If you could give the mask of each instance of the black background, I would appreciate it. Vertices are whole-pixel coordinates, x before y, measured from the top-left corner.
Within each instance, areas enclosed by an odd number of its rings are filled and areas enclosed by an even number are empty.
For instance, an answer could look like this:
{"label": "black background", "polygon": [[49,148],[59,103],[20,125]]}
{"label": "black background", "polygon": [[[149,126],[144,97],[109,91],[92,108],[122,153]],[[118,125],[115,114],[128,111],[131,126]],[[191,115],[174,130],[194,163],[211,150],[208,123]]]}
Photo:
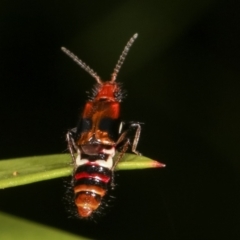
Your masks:
{"label": "black background", "polygon": [[113,205],[97,223],[68,218],[63,201],[65,191],[63,178],[4,190],[0,192],[0,210],[77,234],[99,239],[239,239],[240,167],[240,113],[239,109],[240,99],[240,18],[238,1],[194,1],[190,0],[178,1],[99,1],[23,1],[0,1],[0,59],[1,159],[29,156],[61,153],[66,151],[65,132],[76,125],[81,109],[87,98],[86,92],[91,89],[95,80],[63,54],[60,50],[61,45],[67,47],[93,68],[104,80],[108,79],[125,44],[136,31],[140,34],[130,52],[117,78],[122,83],[129,94],[123,104],[123,118],[129,120],[137,120],[145,123],[138,149],[145,155],[168,164],[166,169],[118,172],[116,181],[118,185],[114,193],[116,199]]}

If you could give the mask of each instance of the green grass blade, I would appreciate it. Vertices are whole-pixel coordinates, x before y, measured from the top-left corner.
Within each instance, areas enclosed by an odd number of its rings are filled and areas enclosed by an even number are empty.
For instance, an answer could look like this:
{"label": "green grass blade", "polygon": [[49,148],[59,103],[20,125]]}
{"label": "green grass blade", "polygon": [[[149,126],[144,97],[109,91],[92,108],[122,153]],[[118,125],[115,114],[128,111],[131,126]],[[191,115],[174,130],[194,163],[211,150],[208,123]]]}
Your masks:
{"label": "green grass blade", "polygon": [[49,227],[36,223],[31,222],[20,218],[3,213],[0,213],[0,239],[5,240],[14,240],[18,239],[31,240],[53,239],[62,240],[89,240],[89,239],[79,236],[74,235],[60,230]]}
{"label": "green grass blade", "polygon": [[116,168],[116,170],[132,170],[139,169],[154,168],[165,167],[165,164],[153,160],[147,157],[133,154],[125,154],[124,156],[118,164]]}
{"label": "green grass blade", "polygon": [[62,154],[58,155],[53,155],[30,157],[13,159],[0,161],[0,188],[4,188],[27,184],[40,181],[61,177],[70,175],[72,171],[72,167],[70,164],[71,160],[69,154]]}
{"label": "green grass blade", "polygon": [[[56,155],[39,156],[20,158],[15,159],[1,160],[0,163],[0,189],[22,185],[40,181],[63,177],[71,175],[73,168],[71,164],[71,158],[69,154],[60,154]],[[146,157],[140,156],[133,154],[125,154],[117,166],[117,170],[129,170],[149,168],[164,167],[165,165],[152,160]]]}

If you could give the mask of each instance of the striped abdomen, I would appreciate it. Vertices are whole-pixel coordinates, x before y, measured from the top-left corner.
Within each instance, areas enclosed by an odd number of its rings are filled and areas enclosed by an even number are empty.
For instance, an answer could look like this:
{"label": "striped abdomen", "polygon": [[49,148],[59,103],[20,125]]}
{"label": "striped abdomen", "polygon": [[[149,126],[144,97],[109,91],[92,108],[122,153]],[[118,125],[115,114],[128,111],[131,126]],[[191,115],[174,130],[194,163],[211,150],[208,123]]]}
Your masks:
{"label": "striped abdomen", "polygon": [[105,196],[112,181],[112,155],[114,151],[114,154],[116,149],[112,148],[112,154],[106,154],[102,153],[98,155],[90,155],[80,154],[77,158],[76,164],[77,164],[73,179],[74,190],[75,198],[75,202],[78,212],[79,216],[85,218],[89,217],[98,209],[102,202],[103,197]]}

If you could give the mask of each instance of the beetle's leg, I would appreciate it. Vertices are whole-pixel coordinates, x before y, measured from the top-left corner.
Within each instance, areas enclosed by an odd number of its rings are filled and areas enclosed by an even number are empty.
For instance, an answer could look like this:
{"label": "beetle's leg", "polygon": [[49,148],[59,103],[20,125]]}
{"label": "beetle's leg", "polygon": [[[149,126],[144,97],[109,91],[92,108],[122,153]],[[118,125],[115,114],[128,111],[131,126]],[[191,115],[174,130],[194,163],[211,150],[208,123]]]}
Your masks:
{"label": "beetle's leg", "polygon": [[132,152],[138,155],[142,155],[136,150],[139,140],[141,131],[141,127],[140,123],[136,122],[132,122],[134,123],[131,123],[130,127],[132,127],[136,128],[136,130],[134,138],[132,145]]}
{"label": "beetle's leg", "polygon": [[68,143],[68,148],[70,152],[73,162],[75,162],[75,153],[76,153],[78,149],[75,143],[73,135],[75,134],[76,130],[76,128],[69,130],[66,135],[66,139]]}
{"label": "beetle's leg", "polygon": [[130,122],[126,123],[122,122],[121,124],[125,124],[123,126],[123,130],[119,138],[116,143],[116,145],[120,144],[122,142],[126,139],[129,139],[128,133],[134,128],[135,130],[135,135],[133,141],[129,141],[129,144],[132,143],[132,152],[138,155],[142,155],[136,150],[139,140],[141,131],[141,124],[143,124],[144,123],[136,122]]}
{"label": "beetle's leg", "polygon": [[[127,150],[129,145],[130,145],[130,143],[129,139],[126,139],[126,141],[123,146],[121,151],[118,155],[116,160],[113,165],[111,170],[114,171],[119,161],[120,161]],[[111,185],[111,186],[113,190],[115,186],[114,181],[114,173],[112,176]]]}
{"label": "beetle's leg", "polygon": [[112,170],[114,170],[118,163],[121,159],[127,150],[129,145],[130,145],[130,143],[129,139],[126,139],[126,141],[123,146],[121,152],[119,153],[117,158],[113,165]]}
{"label": "beetle's leg", "polygon": [[128,130],[127,130],[123,132],[118,139],[116,143],[116,146],[128,137],[125,136],[127,136]]}

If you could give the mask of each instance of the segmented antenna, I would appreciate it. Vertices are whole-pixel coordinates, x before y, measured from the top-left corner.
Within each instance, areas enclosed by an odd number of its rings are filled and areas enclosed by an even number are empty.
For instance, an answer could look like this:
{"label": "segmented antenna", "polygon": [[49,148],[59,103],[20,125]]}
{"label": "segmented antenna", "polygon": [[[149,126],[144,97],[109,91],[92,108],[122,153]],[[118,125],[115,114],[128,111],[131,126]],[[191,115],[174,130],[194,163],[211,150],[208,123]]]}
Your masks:
{"label": "segmented antenna", "polygon": [[118,73],[126,57],[126,55],[127,55],[130,48],[131,47],[135,40],[138,36],[138,35],[136,32],[130,39],[127,43],[121,55],[120,56],[118,61],[116,65],[112,74],[112,77],[110,82],[114,82],[116,79]]}
{"label": "segmented antenna", "polygon": [[87,65],[80,59],[70,51],[64,47],[61,47],[61,50],[71,58],[87,72],[93,77],[94,77],[99,84],[103,84],[102,83],[99,76],[98,76],[96,72]]}

